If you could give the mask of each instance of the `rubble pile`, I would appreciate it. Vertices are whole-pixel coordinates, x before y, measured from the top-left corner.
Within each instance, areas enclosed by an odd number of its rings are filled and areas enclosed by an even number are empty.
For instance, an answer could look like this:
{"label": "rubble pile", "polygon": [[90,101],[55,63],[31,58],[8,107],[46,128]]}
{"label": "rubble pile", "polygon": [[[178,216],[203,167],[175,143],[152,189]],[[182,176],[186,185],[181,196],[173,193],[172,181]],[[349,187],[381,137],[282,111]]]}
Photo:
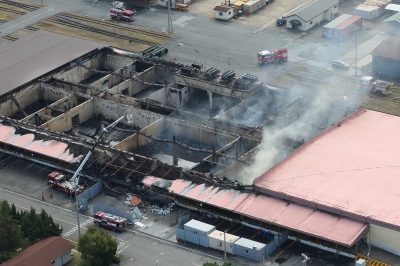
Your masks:
{"label": "rubble pile", "polygon": [[166,206],[162,207],[160,207],[156,205],[151,205],[150,207],[151,212],[154,213],[161,215],[166,215],[170,214],[170,213],[175,205],[175,203],[170,203]]}

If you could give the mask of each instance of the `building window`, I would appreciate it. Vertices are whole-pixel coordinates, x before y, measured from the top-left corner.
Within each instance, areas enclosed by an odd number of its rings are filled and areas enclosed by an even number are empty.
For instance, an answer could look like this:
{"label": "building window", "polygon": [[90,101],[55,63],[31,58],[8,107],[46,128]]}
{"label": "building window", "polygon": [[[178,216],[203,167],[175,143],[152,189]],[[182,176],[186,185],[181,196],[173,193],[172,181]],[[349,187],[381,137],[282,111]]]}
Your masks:
{"label": "building window", "polygon": [[310,25],[312,25],[312,23],[314,22],[310,21]]}
{"label": "building window", "polygon": [[249,252],[248,248],[247,250],[246,248],[244,251],[245,254],[248,254]]}
{"label": "building window", "polygon": [[220,241],[218,241],[217,245],[220,246],[222,246],[222,242]]}
{"label": "building window", "polygon": [[334,8],[337,8],[337,5],[335,5]]}
{"label": "building window", "polygon": [[219,16],[223,16],[223,12],[219,12]]}
{"label": "building window", "polygon": [[231,12],[231,11],[229,11],[228,13],[230,16]]}

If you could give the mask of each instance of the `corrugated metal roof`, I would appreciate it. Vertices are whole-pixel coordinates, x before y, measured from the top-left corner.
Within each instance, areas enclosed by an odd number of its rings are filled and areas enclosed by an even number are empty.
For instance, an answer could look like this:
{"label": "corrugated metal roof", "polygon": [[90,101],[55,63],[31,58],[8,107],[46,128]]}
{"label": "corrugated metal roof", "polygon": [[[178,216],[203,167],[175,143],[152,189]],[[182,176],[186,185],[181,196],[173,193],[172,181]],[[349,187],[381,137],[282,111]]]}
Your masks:
{"label": "corrugated metal roof", "polygon": [[208,232],[216,227],[212,225],[211,225],[198,221],[194,219],[191,220],[185,224],[183,225],[186,226],[199,230],[203,232]]}
{"label": "corrugated metal roof", "polygon": [[226,12],[230,10],[231,8],[232,7],[224,6],[216,6],[213,10],[215,11]]}
{"label": "corrugated metal roof", "polygon": [[324,26],[324,28],[332,28],[332,29],[339,25],[347,20],[352,17],[352,15],[346,14],[342,14],[342,15],[332,21]]}
{"label": "corrugated metal roof", "polygon": [[394,4],[388,4],[385,9],[395,11],[400,12],[400,5]]}
{"label": "corrugated metal roof", "polygon": [[233,243],[239,239],[241,237],[227,233],[226,232],[224,237],[224,232],[217,230],[215,230],[208,235],[209,237],[223,241],[225,237],[226,242]]}
{"label": "corrugated metal roof", "polygon": [[284,160],[263,175],[254,182],[254,189],[266,193],[290,198],[295,202],[297,198],[302,202],[329,210],[334,210],[348,217],[359,217],[388,228],[400,228],[400,175],[399,164],[400,140],[397,136],[400,131],[400,117],[368,110],[363,108],[349,117],[320,134],[301,147]]}
{"label": "corrugated metal roof", "polygon": [[71,163],[72,162],[78,162],[77,158],[74,158],[74,154],[69,153],[68,144],[59,141],[53,140],[46,141],[40,140],[34,140],[34,134],[24,134],[26,135],[15,134],[15,128],[10,126],[5,126],[0,124],[0,143],[6,143],[30,151],[61,160]]}
{"label": "corrugated metal roof", "polygon": [[317,16],[322,13],[326,11],[330,8],[338,4],[340,2],[337,0],[313,0],[296,10],[292,13],[285,17],[289,17],[293,15],[296,15],[305,21],[309,21]]}
{"label": "corrugated metal roof", "polygon": [[265,244],[254,241],[245,238],[241,238],[235,242],[235,245],[237,245],[241,246],[251,249],[257,248],[255,249],[260,250],[262,249],[266,246]]}
{"label": "corrugated metal roof", "polygon": [[376,56],[378,56],[392,59],[400,61],[400,37],[392,37],[381,42],[371,53],[371,55]]}
{"label": "corrugated metal roof", "polygon": [[0,95],[7,93],[22,85],[47,73],[75,59],[96,49],[104,47],[103,44],[92,42],[47,31],[39,30],[6,45],[0,47]]}
{"label": "corrugated metal roof", "polygon": [[152,176],[148,176],[141,181],[147,186],[155,186],[165,188],[171,192],[181,196],[227,210],[265,222],[289,229],[346,246],[352,246],[360,237],[368,227],[365,223],[327,213],[316,209],[285,201],[277,198],[264,195],[257,195],[254,193],[242,193],[232,190],[224,190],[214,186],[207,187],[203,184],[198,185],[184,180],[177,180],[171,181],[158,178]]}
{"label": "corrugated metal roof", "polygon": [[383,22],[387,22],[396,21],[400,23],[400,12],[397,12],[397,13],[382,21]]}

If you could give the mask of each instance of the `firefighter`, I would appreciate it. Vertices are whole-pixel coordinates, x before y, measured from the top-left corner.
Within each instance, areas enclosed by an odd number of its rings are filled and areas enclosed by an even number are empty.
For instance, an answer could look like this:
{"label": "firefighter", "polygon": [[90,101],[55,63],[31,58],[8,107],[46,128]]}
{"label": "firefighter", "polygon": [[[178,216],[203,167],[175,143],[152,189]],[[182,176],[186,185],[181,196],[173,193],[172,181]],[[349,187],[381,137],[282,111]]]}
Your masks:
{"label": "firefighter", "polygon": [[42,192],[42,201],[44,201],[44,192]]}
{"label": "firefighter", "polygon": [[53,190],[51,190],[50,193],[50,198],[53,198]]}

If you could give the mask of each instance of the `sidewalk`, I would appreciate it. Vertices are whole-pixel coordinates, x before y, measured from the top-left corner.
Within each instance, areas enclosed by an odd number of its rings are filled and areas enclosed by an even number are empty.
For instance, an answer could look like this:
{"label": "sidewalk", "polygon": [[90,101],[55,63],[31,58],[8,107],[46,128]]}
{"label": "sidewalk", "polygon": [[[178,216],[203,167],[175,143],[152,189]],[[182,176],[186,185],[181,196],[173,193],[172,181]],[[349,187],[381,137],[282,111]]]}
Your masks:
{"label": "sidewalk", "polygon": [[37,10],[31,12],[27,14],[21,16],[11,21],[4,23],[0,25],[0,37],[11,34],[24,28],[24,27],[32,25],[42,20],[54,15],[60,11],[57,10],[53,7],[44,7]]}

